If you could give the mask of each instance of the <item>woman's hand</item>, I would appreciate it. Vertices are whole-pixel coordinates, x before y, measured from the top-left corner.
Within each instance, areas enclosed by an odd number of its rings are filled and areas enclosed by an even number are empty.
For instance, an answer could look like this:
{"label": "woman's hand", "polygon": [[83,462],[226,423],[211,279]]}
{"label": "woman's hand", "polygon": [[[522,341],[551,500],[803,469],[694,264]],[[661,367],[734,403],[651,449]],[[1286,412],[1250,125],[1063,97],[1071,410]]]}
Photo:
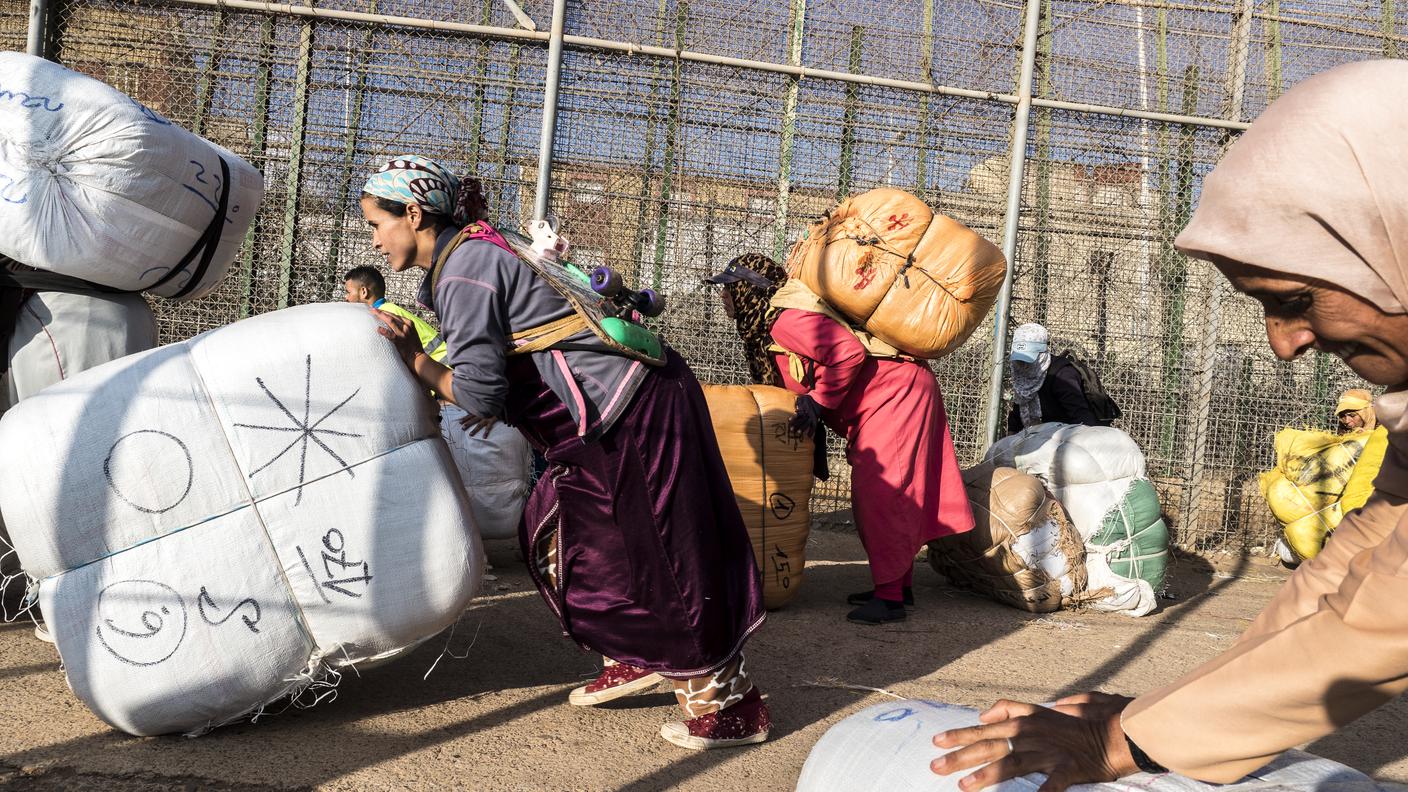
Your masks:
{"label": "woman's hand", "polygon": [[814,438],[820,418],[820,407],[808,394],[797,397],[794,416],[789,420],[789,429],[793,432],[801,433]]}
{"label": "woman's hand", "polygon": [[497,423],[497,419],[491,416],[487,417],[481,417],[468,414],[459,419],[461,427],[466,430],[469,436],[474,437],[482,430],[483,436],[487,438],[493,426]]}
{"label": "woman's hand", "polygon": [[377,328],[378,333],[390,340],[405,364],[414,371],[414,359],[419,354],[425,353],[412,323],[406,318],[375,309],[369,309],[382,326]]}
{"label": "woman's hand", "polygon": [[[1118,717],[1128,699],[1100,694],[1064,698],[1057,710],[1019,702],[1001,700],[980,715],[981,726],[951,730],[934,736],[935,747],[957,749],[932,761],[931,768],[937,774],[948,775],[982,765],[981,769],[958,782],[964,792],[974,792],[1009,779],[1037,772],[1049,776],[1038,792],[1060,792],[1073,784],[1106,782],[1139,772],[1131,755]],[[1088,713],[1090,718],[1070,713]]]}

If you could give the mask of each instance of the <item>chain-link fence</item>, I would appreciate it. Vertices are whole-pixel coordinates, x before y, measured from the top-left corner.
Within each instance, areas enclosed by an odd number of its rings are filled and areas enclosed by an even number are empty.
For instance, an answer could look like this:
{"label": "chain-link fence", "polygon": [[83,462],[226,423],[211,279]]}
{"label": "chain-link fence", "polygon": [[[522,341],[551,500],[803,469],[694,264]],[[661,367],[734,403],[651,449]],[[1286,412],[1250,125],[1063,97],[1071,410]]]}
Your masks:
{"label": "chain-link fence", "polygon": [[[846,194],[885,184],[908,189],[997,242],[1004,233],[1027,7],[1019,0],[568,0],[550,161],[550,206],[581,262],[608,264],[665,292],[672,305],[662,329],[707,381],[738,382],[746,372],[730,322],[698,280],[743,251],[783,252],[813,218]],[[1171,241],[1192,210],[1201,182],[1239,126],[1292,83],[1344,61],[1397,56],[1408,29],[1393,0],[1030,0],[1040,4],[1033,55],[1032,101],[1017,221],[1011,322],[1042,321],[1058,340],[1094,363],[1125,414],[1121,424],[1144,447],[1181,547],[1234,550],[1267,545],[1273,526],[1256,489],[1256,472],[1270,465],[1272,434],[1287,423],[1328,426],[1334,395],[1355,380],[1341,364],[1318,355],[1289,365],[1273,359],[1253,305],[1232,294],[1209,267],[1176,254]],[[371,164],[392,153],[422,152],[482,178],[499,222],[514,225],[533,213],[551,53],[552,0],[337,0],[291,5],[243,0],[49,0],[48,55],[71,68],[95,75],[250,160],[265,173],[268,194],[235,271],[218,293],[191,305],[156,301],[165,340],[175,340],[265,310],[337,297],[345,269],[377,261],[357,209],[357,188]],[[962,460],[971,463],[983,448],[994,343],[991,318],[963,349],[936,364]],[[0,45],[24,48],[28,3],[0,0]],[[845,464],[838,449],[832,482],[817,494],[820,513],[846,508]],[[412,278],[392,278],[392,299],[411,303]]]}

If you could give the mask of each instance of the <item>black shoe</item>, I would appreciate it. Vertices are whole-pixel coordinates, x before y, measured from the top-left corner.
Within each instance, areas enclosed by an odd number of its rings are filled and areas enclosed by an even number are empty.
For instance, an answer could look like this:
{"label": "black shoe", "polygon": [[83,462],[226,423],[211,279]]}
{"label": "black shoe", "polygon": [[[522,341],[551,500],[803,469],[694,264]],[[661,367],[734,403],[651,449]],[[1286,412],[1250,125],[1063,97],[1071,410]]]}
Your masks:
{"label": "black shoe", "polygon": [[[863,605],[871,600],[874,596],[874,590],[850,594],[847,598],[847,603],[853,605]],[[912,587],[904,587],[902,590],[903,604],[909,607],[913,607],[915,603]]]}
{"label": "black shoe", "polygon": [[852,622],[875,625],[907,619],[906,610],[901,602],[886,600],[872,597],[869,601],[847,614],[847,619]]}

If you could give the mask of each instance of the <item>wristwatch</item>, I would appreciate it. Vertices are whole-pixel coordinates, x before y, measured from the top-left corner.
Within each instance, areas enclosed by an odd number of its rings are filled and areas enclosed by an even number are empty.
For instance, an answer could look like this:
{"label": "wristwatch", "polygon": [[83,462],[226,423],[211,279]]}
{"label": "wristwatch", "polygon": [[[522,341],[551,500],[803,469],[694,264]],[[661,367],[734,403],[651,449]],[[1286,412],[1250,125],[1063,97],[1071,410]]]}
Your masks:
{"label": "wristwatch", "polygon": [[1136,767],[1142,772],[1153,774],[1164,774],[1170,772],[1167,768],[1155,761],[1126,735],[1126,742]]}

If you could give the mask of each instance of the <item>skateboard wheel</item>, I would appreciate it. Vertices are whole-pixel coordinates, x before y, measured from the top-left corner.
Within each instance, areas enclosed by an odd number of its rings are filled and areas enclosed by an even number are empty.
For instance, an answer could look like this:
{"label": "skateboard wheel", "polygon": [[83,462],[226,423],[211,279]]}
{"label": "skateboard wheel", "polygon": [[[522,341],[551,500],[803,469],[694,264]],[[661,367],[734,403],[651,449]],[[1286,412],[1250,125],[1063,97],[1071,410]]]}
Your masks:
{"label": "skateboard wheel", "polygon": [[608,267],[602,266],[593,269],[590,275],[590,286],[594,292],[608,298],[616,296],[623,288],[622,278],[618,273]]}
{"label": "skateboard wheel", "polygon": [[666,307],[665,297],[654,290],[646,288],[638,293],[637,310],[646,317],[655,317],[663,313]]}

